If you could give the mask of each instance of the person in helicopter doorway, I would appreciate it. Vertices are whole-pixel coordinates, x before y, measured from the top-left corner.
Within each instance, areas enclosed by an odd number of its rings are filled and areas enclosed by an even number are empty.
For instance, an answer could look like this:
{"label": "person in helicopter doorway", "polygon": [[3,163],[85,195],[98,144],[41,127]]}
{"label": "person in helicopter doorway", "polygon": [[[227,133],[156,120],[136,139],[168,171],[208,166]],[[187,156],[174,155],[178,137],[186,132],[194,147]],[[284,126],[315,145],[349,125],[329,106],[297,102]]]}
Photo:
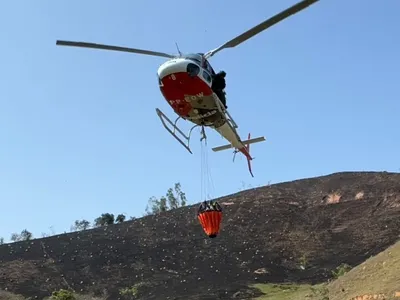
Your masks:
{"label": "person in helicopter doorway", "polygon": [[212,89],[213,91],[218,97],[221,101],[225,107],[226,110],[228,108],[226,104],[226,97],[224,89],[225,89],[226,85],[225,76],[226,76],[226,72],[225,71],[221,71],[217,73],[213,72],[212,77],[213,81],[212,82]]}

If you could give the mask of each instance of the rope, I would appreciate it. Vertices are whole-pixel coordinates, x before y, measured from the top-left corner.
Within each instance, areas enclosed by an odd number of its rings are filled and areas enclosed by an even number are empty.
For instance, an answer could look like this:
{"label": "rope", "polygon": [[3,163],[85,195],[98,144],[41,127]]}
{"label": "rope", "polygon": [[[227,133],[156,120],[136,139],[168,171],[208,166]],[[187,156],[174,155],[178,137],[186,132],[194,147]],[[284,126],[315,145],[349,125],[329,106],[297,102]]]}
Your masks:
{"label": "rope", "polygon": [[207,200],[205,201],[213,199],[215,191],[215,188],[212,176],[210,170],[208,160],[208,154],[207,141],[205,138],[201,143],[201,197],[202,201]]}
{"label": "rope", "polygon": [[201,140],[201,175],[200,173],[201,177],[201,201],[207,200],[205,198],[204,191],[205,187],[204,180],[204,150],[203,143]]}

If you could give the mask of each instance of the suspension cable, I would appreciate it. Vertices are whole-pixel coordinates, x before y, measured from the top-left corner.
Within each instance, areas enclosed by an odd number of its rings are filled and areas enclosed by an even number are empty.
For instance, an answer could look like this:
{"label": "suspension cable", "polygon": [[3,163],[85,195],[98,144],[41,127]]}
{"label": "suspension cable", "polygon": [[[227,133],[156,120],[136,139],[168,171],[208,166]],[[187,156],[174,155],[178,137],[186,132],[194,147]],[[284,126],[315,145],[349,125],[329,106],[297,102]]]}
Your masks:
{"label": "suspension cable", "polygon": [[[201,142],[201,195],[202,201],[212,200],[215,195],[215,188],[212,176],[209,165],[208,158],[208,153],[207,140],[205,137]],[[203,134],[203,132],[204,128],[202,128],[201,134]]]}

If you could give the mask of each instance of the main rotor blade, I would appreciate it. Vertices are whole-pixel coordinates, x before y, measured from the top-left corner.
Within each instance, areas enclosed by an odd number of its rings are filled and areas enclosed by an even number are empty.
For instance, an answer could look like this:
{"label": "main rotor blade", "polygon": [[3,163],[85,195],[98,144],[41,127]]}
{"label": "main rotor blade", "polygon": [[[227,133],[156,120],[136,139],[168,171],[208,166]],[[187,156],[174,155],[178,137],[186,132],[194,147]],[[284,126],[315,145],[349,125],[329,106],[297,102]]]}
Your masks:
{"label": "main rotor blade", "polygon": [[81,42],[67,41],[57,40],[56,45],[69,46],[79,47],[90,48],[108,50],[126,52],[142,54],[148,55],[165,57],[169,58],[173,58],[176,56],[165,53],[146,50],[131,48],[115,46],[101,44],[91,43]]}
{"label": "main rotor blade", "polygon": [[252,28],[240,35],[229,41],[217,48],[206,53],[204,57],[208,58],[212,56],[216,53],[226,48],[232,48],[240,44],[259,33],[292,15],[304,9],[320,0],[304,0],[292,6],[276,15],[272,17]]}

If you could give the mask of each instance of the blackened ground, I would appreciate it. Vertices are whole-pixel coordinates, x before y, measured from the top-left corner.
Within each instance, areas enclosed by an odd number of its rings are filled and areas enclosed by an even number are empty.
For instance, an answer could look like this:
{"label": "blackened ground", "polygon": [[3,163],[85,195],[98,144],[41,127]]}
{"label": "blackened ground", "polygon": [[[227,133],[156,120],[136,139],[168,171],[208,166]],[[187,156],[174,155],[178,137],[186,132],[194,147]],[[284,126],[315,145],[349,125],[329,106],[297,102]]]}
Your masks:
{"label": "blackened ground", "polygon": [[[400,174],[371,172],[354,173],[346,172],[322,177],[300,180],[252,189],[217,199],[224,208],[223,225],[220,236],[209,240],[204,234],[196,218],[197,205],[183,208],[111,226],[0,246],[0,289],[5,289],[28,296],[36,296],[40,299],[57,289],[70,287],[79,293],[95,292],[101,294],[106,290],[111,299],[118,299],[118,289],[140,284],[138,299],[243,299],[256,296],[258,292],[250,290],[247,285],[255,283],[295,281],[317,283],[330,278],[332,270],[343,262],[354,266],[391,245],[399,238],[400,218]],[[224,201],[233,204],[223,205]],[[300,266],[305,265],[304,271]]]}

